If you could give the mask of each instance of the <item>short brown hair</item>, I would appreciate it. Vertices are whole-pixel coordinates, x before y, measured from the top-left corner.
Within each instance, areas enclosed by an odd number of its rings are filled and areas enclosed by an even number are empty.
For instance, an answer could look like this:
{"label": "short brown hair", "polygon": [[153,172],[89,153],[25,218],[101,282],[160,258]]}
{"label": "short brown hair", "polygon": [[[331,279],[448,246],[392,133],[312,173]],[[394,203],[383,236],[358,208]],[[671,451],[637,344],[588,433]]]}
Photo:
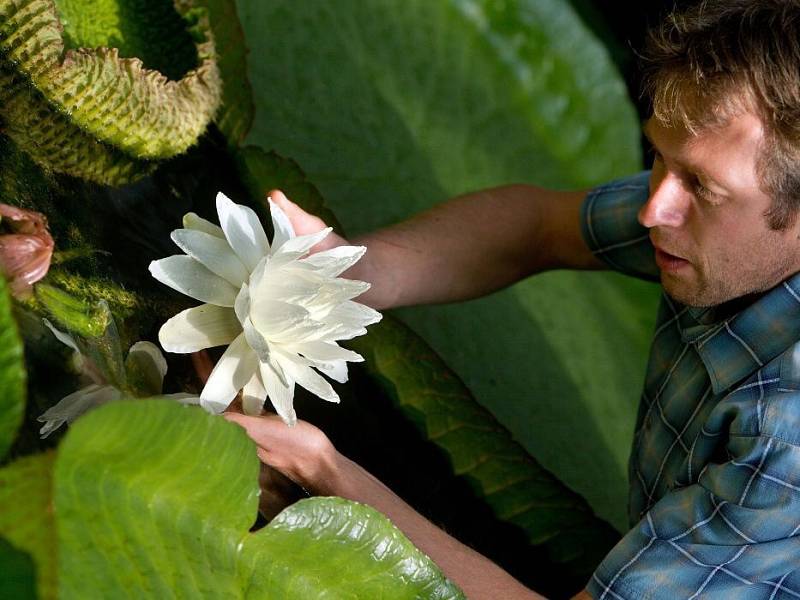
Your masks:
{"label": "short brown hair", "polygon": [[766,215],[770,227],[775,230],[784,229],[793,223],[800,208],[800,0],[704,0],[686,9],[672,12],[660,26],[650,31],[642,56],[644,92],[649,98],[653,117],[667,125],[680,125],[694,133],[703,128],[721,124],[740,112],[750,111],[759,116],[764,126],[764,138],[757,167],[763,191],[772,196],[773,203]]}

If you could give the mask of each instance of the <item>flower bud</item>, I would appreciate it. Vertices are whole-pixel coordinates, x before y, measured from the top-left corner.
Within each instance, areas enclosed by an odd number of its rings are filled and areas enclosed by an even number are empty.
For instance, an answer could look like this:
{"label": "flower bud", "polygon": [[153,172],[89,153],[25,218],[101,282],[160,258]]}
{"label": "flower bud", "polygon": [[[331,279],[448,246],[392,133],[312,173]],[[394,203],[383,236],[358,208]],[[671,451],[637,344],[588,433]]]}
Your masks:
{"label": "flower bud", "polygon": [[33,284],[45,276],[50,266],[54,246],[54,242],[48,230],[45,216],[40,213],[0,203],[0,270],[8,280],[12,294],[20,299],[29,295]]}

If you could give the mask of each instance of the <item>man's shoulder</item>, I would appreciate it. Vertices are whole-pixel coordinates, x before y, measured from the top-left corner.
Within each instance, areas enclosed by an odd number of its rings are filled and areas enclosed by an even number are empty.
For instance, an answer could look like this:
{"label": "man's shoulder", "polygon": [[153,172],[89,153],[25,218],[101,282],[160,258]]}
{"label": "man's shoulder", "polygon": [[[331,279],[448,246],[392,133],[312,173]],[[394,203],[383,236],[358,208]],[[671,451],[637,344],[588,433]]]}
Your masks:
{"label": "man's shoulder", "polygon": [[800,448],[800,339],[766,364],[727,394],[723,404],[733,409],[737,415],[731,425],[731,434],[742,436],[762,436],[779,440]]}
{"label": "man's shoulder", "polygon": [[649,238],[648,230],[638,222],[638,212],[647,200],[649,193],[649,170],[604,184],[589,191],[585,198],[581,214],[581,224],[584,240],[594,255],[607,264],[609,268],[635,277],[653,281],[658,280],[659,271],[654,258],[654,250]]}

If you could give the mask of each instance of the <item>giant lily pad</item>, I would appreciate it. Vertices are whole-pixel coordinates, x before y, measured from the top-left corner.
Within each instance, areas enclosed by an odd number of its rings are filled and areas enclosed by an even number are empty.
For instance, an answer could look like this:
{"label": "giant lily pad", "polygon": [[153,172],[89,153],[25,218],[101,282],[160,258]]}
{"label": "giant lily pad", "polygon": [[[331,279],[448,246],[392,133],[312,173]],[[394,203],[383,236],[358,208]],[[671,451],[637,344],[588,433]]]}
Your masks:
{"label": "giant lily pad", "polygon": [[[295,3],[288,0],[237,0],[250,53],[249,72],[255,95],[256,120],[246,141],[297,159],[351,235],[384,225],[457,194],[492,185],[522,181],[561,188],[588,186],[641,168],[637,116],[603,46],[586,30],[566,0],[389,0],[378,2]],[[644,284],[627,284],[612,276],[556,273],[537,278],[486,299],[466,305],[407,310],[400,313],[456,371],[474,393],[548,469],[589,499],[594,508],[621,529],[625,527],[626,463],[657,293]]]}
{"label": "giant lily pad", "polygon": [[267,527],[248,533],[255,520],[258,501],[258,463],[254,447],[242,429],[219,418],[163,399],[114,402],[77,420],[61,446],[53,475],[58,543],[58,578],[60,598],[121,597],[133,590],[155,597],[270,597],[302,600],[328,595],[373,598],[463,598],[460,592],[384,517],[368,507],[334,497],[304,500],[280,513]]}
{"label": "giant lily pad", "polygon": [[[150,169],[153,161],[177,155],[196,141],[212,117],[220,100],[221,86],[215,60],[214,44],[205,12],[193,6],[190,0],[176,2],[174,8],[162,0],[135,2],[128,0],[105,0],[99,3],[74,0],[1,0],[0,5],[0,110],[6,134],[44,167],[107,184],[119,184],[134,179]],[[173,80],[152,65],[177,67],[178,80]],[[183,72],[179,67],[194,58],[191,70]]]}
{"label": "giant lily pad", "polygon": [[15,437],[24,415],[25,409],[26,387],[26,376],[23,357],[23,348],[12,313],[11,301],[5,280],[0,275],[0,458],[4,457]]}
{"label": "giant lily pad", "polygon": [[18,549],[24,551],[33,558],[36,566],[36,585],[40,599],[44,600],[56,597],[56,545],[52,498],[52,479],[51,474],[55,457],[53,452],[26,457],[18,460],[0,470],[0,535]]}

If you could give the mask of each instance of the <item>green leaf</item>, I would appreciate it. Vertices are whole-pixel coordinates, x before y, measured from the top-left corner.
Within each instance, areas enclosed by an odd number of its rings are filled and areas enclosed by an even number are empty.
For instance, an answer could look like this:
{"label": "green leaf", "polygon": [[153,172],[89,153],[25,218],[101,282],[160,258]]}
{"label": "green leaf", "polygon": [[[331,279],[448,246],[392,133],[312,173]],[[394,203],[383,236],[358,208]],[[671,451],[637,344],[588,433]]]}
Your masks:
{"label": "green leaf", "polygon": [[112,402],[75,422],[61,445],[55,471],[55,500],[59,550],[60,593],[65,598],[125,596],[132,588],[156,597],[194,596],[235,597],[245,596],[304,599],[345,594],[355,597],[430,598],[463,598],[455,587],[383,517],[370,508],[340,499],[321,498],[303,501],[283,511],[269,526],[248,534],[255,520],[258,501],[258,462],[253,445],[241,428],[204,412],[161,399]]}
{"label": "green leaf", "polygon": [[251,200],[263,204],[269,192],[273,189],[280,189],[306,211],[317,216],[341,233],[341,228],[334,214],[328,207],[316,187],[311,183],[295,161],[281,157],[273,152],[264,152],[260,147],[248,146],[234,152],[234,157],[239,177],[246,188]]}
{"label": "green leaf", "polygon": [[35,575],[34,563],[29,555],[16,549],[4,539],[0,538],[0,578],[0,598],[19,600],[36,600]]}
{"label": "green leaf", "polygon": [[56,598],[56,539],[52,503],[52,472],[55,456],[52,452],[26,457],[18,460],[0,470],[0,535],[17,548],[26,552],[32,557],[36,565],[36,585],[41,600]]}
{"label": "green leaf", "polygon": [[[221,91],[213,40],[205,13],[195,8],[190,0],[176,3],[173,9],[163,1],[136,2],[125,0],[107,0],[100,2],[33,0],[0,0],[0,115],[4,120],[4,132],[44,167],[113,186],[132,180],[153,169],[153,160],[171,157],[186,150],[205,129],[219,103]],[[124,57],[128,51],[141,51],[160,66],[168,61],[180,67],[190,53],[195,57],[191,70],[175,82],[138,57]],[[163,47],[163,40],[178,43],[167,52]],[[174,35],[182,19],[183,35]],[[66,28],[60,20],[59,11],[66,21]]]}
{"label": "green leaf", "polygon": [[24,416],[26,396],[26,373],[24,363],[23,348],[12,312],[12,304],[5,280],[0,276],[0,460],[4,457],[13,442]]}
{"label": "green leaf", "polygon": [[231,144],[238,146],[242,142],[252,126],[255,110],[252,91],[248,78],[246,58],[247,50],[241,25],[237,16],[235,0],[197,0],[207,9],[218,55],[218,63],[223,82],[223,92],[221,106],[215,120],[219,128]]}
{"label": "green leaf", "polygon": [[[559,189],[587,186],[641,169],[637,114],[605,49],[592,37],[566,0],[388,0],[380,3],[345,0],[332,4],[237,0],[250,53],[249,72],[255,95],[256,120],[246,141],[297,160],[352,236],[391,223],[454,195],[499,184],[526,182]],[[657,296],[656,288],[605,274],[552,273],[465,305],[402,310],[399,315],[429,342],[475,394],[544,466],[586,497],[599,513],[621,529],[626,528],[627,459]]]}
{"label": "green leaf", "polygon": [[[537,547],[547,560],[548,573],[528,574],[539,585],[546,585],[556,579],[552,570],[557,569],[571,581],[582,583],[588,579],[598,563],[618,539],[618,535],[609,524],[595,517],[587,503],[561,483],[530,456],[492,416],[476,402],[465,386],[423,340],[395,319],[386,316],[381,323],[371,326],[368,335],[354,340],[349,344],[366,358],[366,368],[401,413],[412,422],[421,435],[444,451],[454,476],[466,481],[474,493],[488,505],[497,520],[517,526],[523,531],[530,547]],[[374,400],[370,398],[359,403],[362,411]],[[563,581],[559,581],[561,592],[565,592]],[[449,504],[459,501],[451,498]],[[446,514],[437,517],[448,519]],[[535,561],[531,556],[528,565]]]}

